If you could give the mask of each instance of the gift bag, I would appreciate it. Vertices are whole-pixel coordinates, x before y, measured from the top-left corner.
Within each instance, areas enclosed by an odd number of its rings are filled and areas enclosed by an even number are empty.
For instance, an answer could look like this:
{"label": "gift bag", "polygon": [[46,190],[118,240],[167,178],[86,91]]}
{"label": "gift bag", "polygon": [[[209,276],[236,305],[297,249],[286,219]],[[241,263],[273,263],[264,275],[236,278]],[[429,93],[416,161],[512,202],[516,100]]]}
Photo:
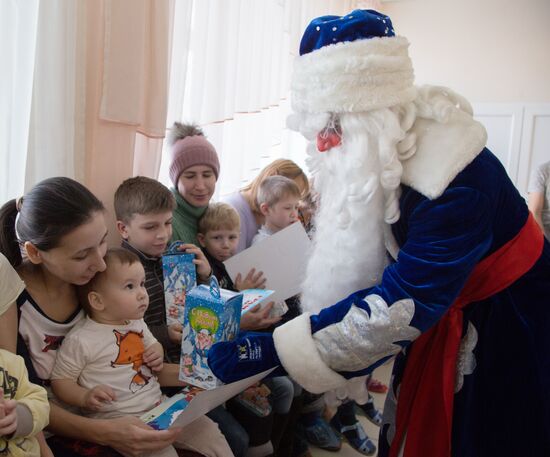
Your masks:
{"label": "gift bag", "polygon": [[162,257],[164,284],[164,288],[166,315],[167,326],[177,322],[183,323],[186,294],[196,286],[196,268],[193,262],[195,255],[178,251],[177,247],[184,243],[180,241],[172,243],[167,252]]}

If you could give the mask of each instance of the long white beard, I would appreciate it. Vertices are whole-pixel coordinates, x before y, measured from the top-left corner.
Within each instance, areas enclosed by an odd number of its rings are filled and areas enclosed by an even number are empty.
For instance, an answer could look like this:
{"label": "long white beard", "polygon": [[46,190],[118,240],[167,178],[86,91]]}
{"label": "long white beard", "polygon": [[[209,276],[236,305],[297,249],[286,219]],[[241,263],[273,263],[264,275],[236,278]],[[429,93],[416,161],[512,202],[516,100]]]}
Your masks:
{"label": "long white beard", "polygon": [[[320,194],[320,206],[314,222],[316,230],[302,291],[302,310],[315,313],[345,298],[351,293],[380,283],[387,260],[384,237],[387,226],[385,219],[387,192],[381,184],[381,179],[388,175],[380,159],[381,148],[392,149],[403,135],[396,116],[389,112],[382,114],[376,113],[345,114],[341,116],[343,144],[326,152],[319,152],[313,143],[308,146],[308,164],[314,176],[315,190]],[[397,160],[398,174],[402,168]],[[394,128],[388,124],[388,115]],[[389,141],[387,128],[391,132]]]}

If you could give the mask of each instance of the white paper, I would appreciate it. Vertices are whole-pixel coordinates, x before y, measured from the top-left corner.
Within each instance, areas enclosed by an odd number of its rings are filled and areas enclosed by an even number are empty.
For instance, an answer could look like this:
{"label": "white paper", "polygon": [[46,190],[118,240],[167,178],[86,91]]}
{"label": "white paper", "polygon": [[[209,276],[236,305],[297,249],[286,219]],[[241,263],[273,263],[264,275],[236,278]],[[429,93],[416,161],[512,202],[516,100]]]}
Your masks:
{"label": "white paper", "polygon": [[[177,416],[169,427],[183,427],[243,391],[248,387],[265,377],[276,368],[272,368],[263,372],[236,382],[224,385],[211,390],[204,390],[196,394],[186,407],[181,411],[169,411],[173,416]],[[168,399],[141,417],[144,422],[148,423],[160,416],[174,403],[171,399]],[[171,398],[176,399],[177,395]]]}
{"label": "white paper", "polygon": [[302,225],[297,222],[274,234],[245,250],[228,259],[224,263],[229,274],[233,281],[239,272],[244,277],[253,267],[258,271],[262,271],[266,280],[265,288],[276,291],[267,301],[282,301],[301,292],[301,287],[304,276],[311,243]]}

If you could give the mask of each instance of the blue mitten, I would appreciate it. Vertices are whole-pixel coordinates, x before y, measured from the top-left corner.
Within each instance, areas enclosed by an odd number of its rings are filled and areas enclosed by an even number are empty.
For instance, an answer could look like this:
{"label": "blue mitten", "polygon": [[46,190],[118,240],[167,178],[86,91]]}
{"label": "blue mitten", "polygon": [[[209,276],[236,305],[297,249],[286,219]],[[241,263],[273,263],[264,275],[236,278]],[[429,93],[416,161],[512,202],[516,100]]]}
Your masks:
{"label": "blue mitten", "polygon": [[225,383],[231,383],[254,375],[278,366],[269,376],[279,376],[286,375],[286,372],[280,365],[280,361],[275,349],[272,334],[268,333],[252,332],[243,332],[235,340],[228,342],[222,342],[214,344],[209,350],[208,355],[208,364],[211,370],[218,379]]}

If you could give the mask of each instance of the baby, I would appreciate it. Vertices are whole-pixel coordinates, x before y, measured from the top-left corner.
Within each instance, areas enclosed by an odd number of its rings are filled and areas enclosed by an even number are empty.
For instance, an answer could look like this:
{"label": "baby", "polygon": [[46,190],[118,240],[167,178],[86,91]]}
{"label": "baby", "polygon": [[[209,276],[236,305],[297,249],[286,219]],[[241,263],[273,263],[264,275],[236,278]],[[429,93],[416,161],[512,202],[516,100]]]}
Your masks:
{"label": "baby", "polygon": [[[140,416],[160,403],[162,399],[160,385],[155,374],[163,369],[163,350],[149,330],[143,319],[149,300],[144,284],[145,280],[144,269],[137,255],[123,248],[115,248],[107,251],[105,258],[106,270],[97,274],[82,290],[82,300],[87,316],[69,332],[58,352],[55,366],[51,378],[52,389],[57,397],[66,403],[82,408],[84,414],[95,417],[108,418],[124,415]],[[233,456],[232,452],[216,424],[203,415],[183,429],[175,444],[154,455],[174,457],[178,455],[173,447],[198,451],[207,456]]]}

